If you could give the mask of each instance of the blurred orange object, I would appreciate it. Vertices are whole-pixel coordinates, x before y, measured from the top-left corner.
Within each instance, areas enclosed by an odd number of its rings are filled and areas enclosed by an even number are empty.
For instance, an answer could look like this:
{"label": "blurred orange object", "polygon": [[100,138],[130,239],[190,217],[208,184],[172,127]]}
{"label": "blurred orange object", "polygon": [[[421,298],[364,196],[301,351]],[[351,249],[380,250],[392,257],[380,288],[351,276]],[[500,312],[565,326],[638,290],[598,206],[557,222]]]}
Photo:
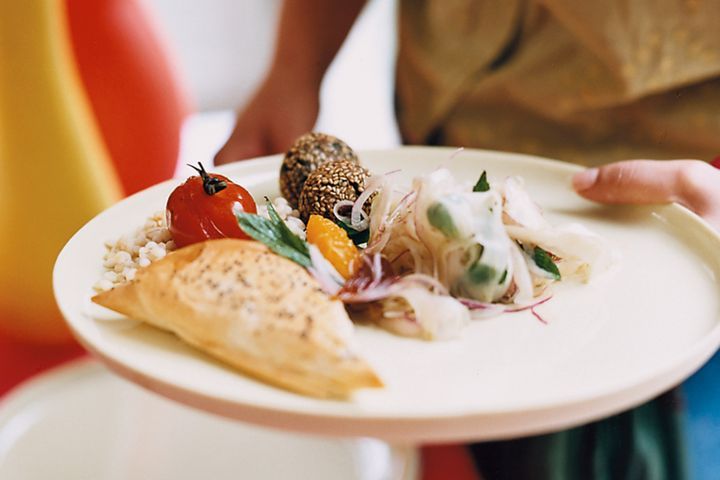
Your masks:
{"label": "blurred orange object", "polygon": [[107,149],[116,167],[125,193],[130,194],[173,176],[177,161],[180,130],[183,119],[188,112],[188,103],[163,46],[156,33],[150,17],[137,0],[67,0],[67,13],[73,50],[79,72]]}
{"label": "blurred orange object", "polygon": [[322,254],[342,276],[346,279],[350,278],[354,272],[360,255],[357,248],[349,237],[346,231],[334,223],[330,220],[319,215],[310,215],[307,225],[306,232],[308,242],[317,246]]}

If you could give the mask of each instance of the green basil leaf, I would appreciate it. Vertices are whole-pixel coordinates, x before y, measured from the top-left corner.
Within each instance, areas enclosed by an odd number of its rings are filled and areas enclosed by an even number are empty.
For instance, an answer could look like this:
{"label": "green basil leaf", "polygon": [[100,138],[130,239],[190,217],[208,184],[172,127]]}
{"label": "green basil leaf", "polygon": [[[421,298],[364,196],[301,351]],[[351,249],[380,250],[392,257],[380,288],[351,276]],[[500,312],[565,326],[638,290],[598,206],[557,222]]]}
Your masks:
{"label": "green basil leaf", "polygon": [[276,225],[283,241],[296,250],[308,256],[309,259],[309,251],[306,242],[292,232],[282,219],[280,217],[276,210],[270,201],[268,199],[267,206],[269,215],[274,224]]}
{"label": "green basil leaf", "polygon": [[264,244],[276,243],[280,240],[272,222],[258,215],[239,212],[236,215],[239,224],[245,233]]}
{"label": "green basil leaf", "polygon": [[456,238],[459,236],[459,232],[447,207],[443,204],[439,202],[435,202],[428,207],[426,214],[428,220],[430,224],[448,238]]}
{"label": "green basil leaf", "polygon": [[507,277],[508,271],[509,270],[505,269],[501,277],[498,282],[499,285],[502,285],[505,281]]}
{"label": "green basil leaf", "polygon": [[475,284],[483,284],[488,282],[494,278],[497,274],[496,270],[492,267],[478,262],[472,265],[467,271],[467,275],[470,281]]}
{"label": "green basil leaf", "polygon": [[473,192],[485,192],[491,189],[488,181],[487,179],[487,175],[486,171],[483,171],[480,177],[473,188]]}
{"label": "green basil leaf", "polygon": [[557,266],[553,260],[549,252],[545,250],[538,246],[536,246],[533,252],[533,259],[538,267],[550,273],[555,280],[560,280],[561,276],[559,270]]}
{"label": "green basil leaf", "polygon": [[369,228],[362,231],[358,231],[354,229],[341,220],[336,220],[336,224],[343,228],[347,232],[348,236],[353,242],[355,245],[359,245],[366,244],[369,240]]}
{"label": "green basil leaf", "polygon": [[273,207],[269,205],[268,210],[271,221],[259,215],[241,212],[237,212],[236,217],[241,228],[246,233],[252,238],[267,246],[272,251],[299,264],[304,267],[310,267],[312,264],[307,245],[304,241],[291,232],[279,216]]}

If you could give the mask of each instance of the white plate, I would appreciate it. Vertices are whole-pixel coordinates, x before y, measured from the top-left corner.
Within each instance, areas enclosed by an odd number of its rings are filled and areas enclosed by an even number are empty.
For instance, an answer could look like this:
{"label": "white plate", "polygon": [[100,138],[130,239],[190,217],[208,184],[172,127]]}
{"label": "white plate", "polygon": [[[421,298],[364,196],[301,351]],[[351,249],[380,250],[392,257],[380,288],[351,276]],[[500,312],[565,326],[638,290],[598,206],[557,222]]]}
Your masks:
{"label": "white plate", "polygon": [[[617,267],[589,285],[560,285],[551,301],[536,309],[549,323],[543,325],[527,311],[473,323],[459,339],[432,343],[398,337],[371,327],[356,328],[361,350],[387,384],[385,389],[360,391],[351,402],[323,401],[292,394],[243,377],[182,343],[173,336],[143,325],[130,329],[99,322],[87,315],[91,287],[100,276],[104,240],[116,238],[142,224],[145,217],[162,208],[176,181],[167,182],[128,198],[93,219],[72,238],[58,258],[54,274],[54,286],[59,306],[78,338],[116,372],[152,390],[198,408],[257,424],[322,434],[367,436],[406,441],[426,441],[506,438],[558,429],[592,420],[632,407],[675,385],[699,368],[720,345],[720,254],[720,237],[697,217],[679,206],[644,208],[599,207],[579,198],[570,188],[570,176],[578,167],[528,156],[468,150],[448,162],[452,149],[406,148],[390,151],[361,153],[362,162],[376,173],[401,168],[408,178],[446,162],[457,175],[471,182],[486,168],[492,182],[510,175],[522,175],[533,198],[544,208],[551,222],[579,221],[607,239],[623,258]],[[278,156],[235,164],[220,170],[249,188],[256,197],[277,195]]]}
{"label": "white plate", "polygon": [[234,480],[239,478],[259,480],[291,479],[406,480],[416,478],[417,456],[412,449],[394,449],[380,441],[368,439],[340,440],[285,433],[247,425],[197,411],[149,393],[112,375],[95,362],[79,361],[38,377],[12,394],[0,404],[0,477],[4,480],[45,480],[53,478],[80,480],[150,479],[155,480]]}

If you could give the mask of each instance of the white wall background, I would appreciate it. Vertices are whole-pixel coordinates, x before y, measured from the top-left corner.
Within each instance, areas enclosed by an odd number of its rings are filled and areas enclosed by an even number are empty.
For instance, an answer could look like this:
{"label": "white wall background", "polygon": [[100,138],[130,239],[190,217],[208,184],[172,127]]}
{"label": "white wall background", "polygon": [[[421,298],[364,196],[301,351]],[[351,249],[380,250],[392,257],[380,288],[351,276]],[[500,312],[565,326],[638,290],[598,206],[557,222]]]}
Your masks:
{"label": "white wall background", "polygon": [[[144,0],[153,13],[175,59],[180,74],[195,101],[198,113],[189,119],[184,129],[180,164],[199,161],[208,162],[227,137],[232,126],[234,109],[242,107],[262,79],[272,53],[281,0]],[[388,148],[400,143],[392,108],[394,65],[396,47],[395,0],[370,0],[329,70],[321,91],[321,112],[315,129],[339,136],[356,149]]]}
{"label": "white wall background", "polygon": [[193,96],[198,110],[210,110],[232,108],[243,103],[251,93],[267,68],[273,46],[277,18],[281,0],[144,0],[153,13],[176,61],[180,74]]}

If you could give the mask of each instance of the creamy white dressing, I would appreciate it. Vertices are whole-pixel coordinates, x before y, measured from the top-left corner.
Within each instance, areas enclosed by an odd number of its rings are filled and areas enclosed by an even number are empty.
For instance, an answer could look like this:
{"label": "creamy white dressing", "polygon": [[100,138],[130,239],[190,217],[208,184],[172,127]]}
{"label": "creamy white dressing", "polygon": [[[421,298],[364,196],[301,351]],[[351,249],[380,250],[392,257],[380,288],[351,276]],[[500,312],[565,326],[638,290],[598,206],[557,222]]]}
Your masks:
{"label": "creamy white dressing", "polygon": [[[456,298],[469,306],[502,302],[517,305],[528,305],[544,293],[549,285],[558,280],[573,277],[586,281],[594,265],[608,249],[598,237],[576,226],[553,227],[545,218],[540,207],[531,200],[520,177],[509,177],[503,182],[491,183],[488,190],[473,192],[471,186],[457,181],[448,169],[439,168],[430,173],[414,178],[410,190],[398,189],[387,176],[376,181],[383,182],[374,201],[370,217],[370,240],[367,253],[381,253],[391,264],[396,274],[419,274],[433,277],[444,287],[445,293],[417,287],[394,292],[393,296],[404,298],[412,310],[420,332],[430,338],[453,336],[447,332],[459,330],[469,316],[468,308]],[[447,315],[437,316],[436,311],[448,311]]]}

